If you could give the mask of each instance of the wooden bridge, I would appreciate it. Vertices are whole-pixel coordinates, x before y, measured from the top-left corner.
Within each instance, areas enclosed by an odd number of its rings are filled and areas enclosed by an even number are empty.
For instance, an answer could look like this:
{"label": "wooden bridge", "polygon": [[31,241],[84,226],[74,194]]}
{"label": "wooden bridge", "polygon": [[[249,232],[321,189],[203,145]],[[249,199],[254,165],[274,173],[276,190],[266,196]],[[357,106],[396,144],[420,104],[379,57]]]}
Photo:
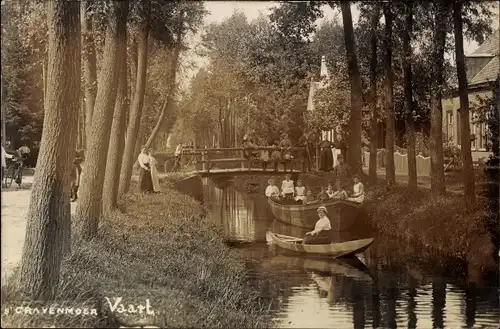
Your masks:
{"label": "wooden bridge", "polygon": [[[304,166],[303,147],[293,147],[285,149],[274,147],[259,147],[251,149],[240,148],[220,148],[206,149],[208,148],[190,150],[182,152],[184,167],[194,167],[193,173],[196,173],[202,176],[209,176],[235,174],[262,174],[267,175],[272,174],[299,173],[304,171]],[[271,154],[274,151],[280,151],[281,156],[279,161],[273,161]],[[291,154],[291,158],[287,160],[283,158],[286,153]],[[250,157],[245,156],[245,151],[255,155]]]}

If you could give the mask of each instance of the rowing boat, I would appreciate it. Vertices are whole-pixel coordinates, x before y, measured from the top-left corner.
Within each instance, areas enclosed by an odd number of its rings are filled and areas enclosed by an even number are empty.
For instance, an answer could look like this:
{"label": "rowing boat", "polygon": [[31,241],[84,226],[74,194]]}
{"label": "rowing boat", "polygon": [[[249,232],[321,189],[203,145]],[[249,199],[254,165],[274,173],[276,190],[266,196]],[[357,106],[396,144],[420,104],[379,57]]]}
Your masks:
{"label": "rowing boat", "polygon": [[274,244],[281,248],[299,253],[308,254],[338,257],[352,255],[364,251],[373,243],[374,239],[372,238],[362,239],[343,242],[318,245],[312,244],[302,244],[303,239],[295,237],[268,232],[267,235],[268,239]]}
{"label": "rowing boat", "polygon": [[319,206],[323,206],[327,208],[332,230],[337,231],[344,231],[350,229],[362,212],[363,210],[362,204],[356,202],[345,200],[334,200],[321,203],[317,203],[306,205],[287,205],[281,204],[270,198],[267,199],[274,216],[281,221],[294,226],[312,229],[318,219],[317,210]]}

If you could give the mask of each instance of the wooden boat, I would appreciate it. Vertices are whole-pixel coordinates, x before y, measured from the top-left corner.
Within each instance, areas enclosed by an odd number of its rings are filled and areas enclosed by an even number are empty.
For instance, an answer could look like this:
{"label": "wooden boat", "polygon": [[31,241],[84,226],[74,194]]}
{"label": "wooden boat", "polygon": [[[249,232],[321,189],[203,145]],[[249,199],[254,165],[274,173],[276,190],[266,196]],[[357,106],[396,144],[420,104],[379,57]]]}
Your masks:
{"label": "wooden boat", "polygon": [[317,209],[321,206],[326,206],[328,213],[328,217],[332,226],[332,230],[337,231],[344,231],[350,229],[357,219],[363,212],[362,204],[356,202],[345,200],[334,200],[320,203],[320,202],[308,205],[291,205],[281,204],[270,198],[267,199],[274,217],[283,222],[294,226],[311,229],[314,228],[315,224],[318,219]]}
{"label": "wooden boat", "polygon": [[337,259],[328,259],[310,258],[298,256],[290,256],[281,254],[272,258],[269,262],[273,265],[283,265],[289,267],[293,267],[302,268],[311,271],[331,274],[332,275],[338,275],[355,278],[361,281],[371,281],[373,280],[367,267],[360,261],[355,258],[350,262]]}
{"label": "wooden boat", "polygon": [[332,256],[335,258],[344,256],[353,255],[361,252],[365,250],[373,243],[374,239],[372,238],[355,240],[338,243],[333,243],[321,245],[307,244],[302,244],[303,239],[274,233],[268,231],[267,237],[271,242],[281,248],[295,252],[315,255]]}

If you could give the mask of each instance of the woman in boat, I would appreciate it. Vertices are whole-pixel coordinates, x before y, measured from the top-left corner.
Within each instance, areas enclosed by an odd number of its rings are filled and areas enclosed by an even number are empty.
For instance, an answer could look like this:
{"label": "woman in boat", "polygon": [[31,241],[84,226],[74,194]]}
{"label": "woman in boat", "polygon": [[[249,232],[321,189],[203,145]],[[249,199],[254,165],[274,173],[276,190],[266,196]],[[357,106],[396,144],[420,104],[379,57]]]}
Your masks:
{"label": "woman in boat", "polygon": [[329,199],[329,197],[324,186],[321,186],[321,190],[317,196],[317,199],[321,202],[322,202]]}
{"label": "woman in boat", "polygon": [[291,179],[291,175],[286,173],[285,180],[282,181],[282,194],[284,198],[289,199],[293,199],[295,192],[294,186],[294,182]]}
{"label": "woman in boat", "polygon": [[275,183],[274,179],[269,179],[268,181],[268,185],[265,192],[266,197],[271,198],[279,198],[280,194],[278,187],[275,184]]}
{"label": "woman in boat", "polygon": [[318,201],[314,196],[312,192],[312,190],[308,189],[310,190],[307,190],[306,194],[303,200],[302,199],[302,204],[305,205],[317,203]]}
{"label": "woman in boat", "polygon": [[145,193],[149,193],[153,192],[153,185],[152,178],[150,170],[150,162],[149,164],[150,159],[148,155],[149,149],[143,148],[140,153],[138,157],[138,162],[140,166],[139,180],[139,184],[141,192]]}
{"label": "woman in boat", "polygon": [[305,196],[305,185],[304,187],[301,180],[299,180],[297,181],[297,185],[295,188],[295,201],[297,201],[301,202],[304,200]]}
{"label": "woman in boat", "polygon": [[333,189],[333,187],[331,183],[330,182],[327,186],[326,193],[329,199],[331,199],[333,196],[335,192]]}
{"label": "woman in boat", "polygon": [[157,161],[153,156],[151,150],[149,150],[148,154],[149,158],[150,170],[152,182],[153,192],[156,193],[160,193],[161,189],[160,188],[159,177],[156,165],[157,165]]}
{"label": "woman in boat", "polygon": [[358,175],[354,175],[353,178],[354,185],[353,186],[353,194],[347,199],[350,201],[361,203],[364,201],[364,185],[361,183]]}
{"label": "woman in boat", "polygon": [[332,197],[332,199],[338,199],[343,200],[348,198],[348,197],[347,193],[343,187],[340,179],[337,179],[335,183],[336,187],[336,191],[334,193]]}
{"label": "woman in boat", "polygon": [[305,244],[331,244],[331,226],[329,218],[327,216],[327,210],[325,206],[320,206],[317,211],[318,212],[319,220],[316,222],[314,230],[310,232],[307,232],[305,237],[302,243]]}

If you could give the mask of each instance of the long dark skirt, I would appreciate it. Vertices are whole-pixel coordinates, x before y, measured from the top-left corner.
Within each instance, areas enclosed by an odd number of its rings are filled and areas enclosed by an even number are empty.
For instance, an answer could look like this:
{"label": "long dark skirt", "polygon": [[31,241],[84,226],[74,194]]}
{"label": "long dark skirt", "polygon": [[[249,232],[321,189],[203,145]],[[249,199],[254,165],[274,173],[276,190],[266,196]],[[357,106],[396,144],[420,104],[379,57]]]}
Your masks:
{"label": "long dark skirt", "polygon": [[332,240],[331,237],[331,231],[329,230],[327,231],[322,231],[317,234],[318,235],[313,236],[309,235],[305,237],[302,243],[305,244],[330,244]]}
{"label": "long dark skirt", "polygon": [[333,155],[330,148],[322,148],[320,152],[320,170],[323,171],[331,171],[333,166]]}
{"label": "long dark skirt", "polygon": [[151,193],[155,190],[153,190],[153,185],[151,173],[150,171],[147,171],[141,167],[140,169],[139,178],[139,183],[141,192],[150,193]]}

